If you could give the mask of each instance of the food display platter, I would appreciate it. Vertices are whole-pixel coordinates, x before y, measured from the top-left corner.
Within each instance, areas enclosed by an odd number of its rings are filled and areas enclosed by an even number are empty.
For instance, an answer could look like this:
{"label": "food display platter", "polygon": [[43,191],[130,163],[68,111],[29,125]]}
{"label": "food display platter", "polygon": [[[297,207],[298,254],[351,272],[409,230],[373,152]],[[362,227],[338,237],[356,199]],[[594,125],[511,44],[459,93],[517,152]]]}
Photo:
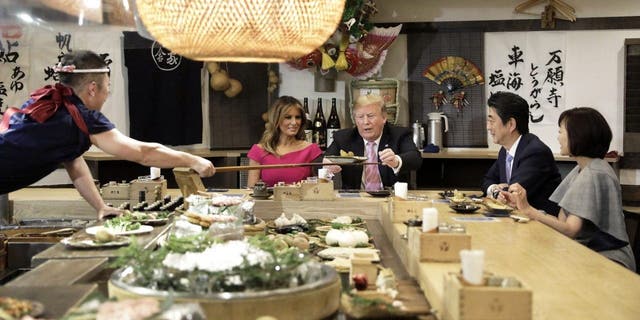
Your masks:
{"label": "food display platter", "polygon": [[112,275],[108,285],[110,298],[125,299],[132,298],[151,297],[162,301],[170,299],[176,302],[196,302],[200,304],[208,319],[226,319],[253,320],[261,316],[277,314],[279,320],[289,320],[300,319],[300,315],[304,315],[308,319],[323,319],[335,313],[339,307],[339,299],[341,287],[337,272],[331,266],[321,265],[323,275],[318,281],[309,283],[296,287],[271,290],[246,292],[228,292],[201,294],[161,291],[151,289],[130,284],[131,268],[118,269]]}

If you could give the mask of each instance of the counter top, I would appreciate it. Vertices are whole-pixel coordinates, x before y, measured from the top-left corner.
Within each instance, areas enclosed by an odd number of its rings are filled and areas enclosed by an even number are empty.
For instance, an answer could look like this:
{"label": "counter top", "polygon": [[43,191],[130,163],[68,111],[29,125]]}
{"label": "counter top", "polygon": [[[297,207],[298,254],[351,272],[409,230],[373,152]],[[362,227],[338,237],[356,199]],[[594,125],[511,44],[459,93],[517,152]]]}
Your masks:
{"label": "counter top", "polygon": [[[454,159],[497,159],[499,150],[493,150],[486,148],[443,148],[437,153],[430,153],[422,152],[421,154],[422,158],[431,158]],[[554,152],[554,158],[556,161],[569,162],[575,162],[575,159],[568,156],[563,156]],[[609,162],[617,162],[619,158],[605,158]]]}
{"label": "counter top", "polygon": [[[196,149],[174,149],[176,150],[185,152],[206,158],[221,157],[240,157],[243,153],[247,153],[249,150],[212,150],[204,148],[200,148]],[[88,151],[83,154],[83,158],[88,161],[103,161],[124,160],[119,158],[101,151]]]}
{"label": "counter top", "polygon": [[[463,222],[471,239],[472,248],[485,250],[485,270],[501,276],[514,276],[533,290],[533,319],[635,319],[640,313],[640,276],[541,223],[534,221],[524,224],[515,222],[509,218],[499,218],[495,222]],[[460,272],[460,263],[419,262],[409,251],[407,241],[398,239],[406,232],[406,225],[397,223],[393,224],[388,216],[384,214],[382,222],[396,250],[408,269],[417,279],[434,309],[442,311],[444,291],[444,274]],[[458,217],[483,217],[479,214],[466,215],[453,213],[446,203],[436,202],[432,205],[438,209],[440,222],[460,223],[452,219]],[[434,193],[427,193],[432,200],[437,197]]]}
{"label": "counter top", "polygon": [[[90,258],[107,258],[110,262],[117,257],[117,252],[119,248],[82,249],[68,249],[62,243],[58,243],[32,257],[31,266],[35,267],[50,259],[67,259]],[[170,229],[171,223],[167,223],[166,225],[154,227],[150,233],[136,235],[135,239],[137,240],[138,244],[144,248],[153,248],[161,237]],[[86,235],[85,230],[82,230],[75,234]]]}
{"label": "counter top", "polygon": [[[536,221],[520,224],[508,218],[500,218],[489,222],[462,222],[471,236],[472,249],[481,249],[485,251],[485,270],[501,276],[512,276],[523,282],[533,293],[533,319],[635,319],[640,313],[640,277],[634,273],[554,230]],[[255,212],[258,217],[273,218],[284,212],[288,214],[298,213],[304,216],[332,216],[344,214],[356,215],[379,220],[394,250],[410,274],[416,278],[429,302],[435,310],[442,310],[444,296],[443,279],[445,274],[460,272],[460,263],[419,262],[409,249],[407,241],[401,238],[408,228],[403,224],[390,222],[390,198],[373,198],[361,193],[356,198],[340,198],[333,201],[290,201],[256,200]],[[409,195],[425,195],[428,200],[423,202],[425,207],[435,206],[438,210],[440,221],[455,222],[454,218],[483,217],[479,214],[466,215],[453,213],[445,202],[440,201],[436,191],[426,191],[410,190]],[[37,257],[48,258],[70,256],[95,255],[95,253],[66,250],[58,244]],[[248,190],[231,190],[230,193],[249,192]],[[160,232],[150,236],[160,236]]]}

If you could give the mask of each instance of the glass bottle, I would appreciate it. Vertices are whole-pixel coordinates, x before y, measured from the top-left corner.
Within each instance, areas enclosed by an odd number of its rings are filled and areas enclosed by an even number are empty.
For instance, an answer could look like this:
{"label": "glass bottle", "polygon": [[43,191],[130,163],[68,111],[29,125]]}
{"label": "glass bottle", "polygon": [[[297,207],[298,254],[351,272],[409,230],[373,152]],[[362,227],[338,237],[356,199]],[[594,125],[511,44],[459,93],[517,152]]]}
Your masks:
{"label": "glass bottle", "polygon": [[336,98],[332,98],[332,102],[330,115],[327,122],[327,146],[330,146],[333,141],[333,133],[341,128],[340,121],[337,112],[336,102]]}
{"label": "glass bottle", "polygon": [[317,107],[315,117],[313,123],[313,142],[317,144],[323,150],[325,150],[327,146],[326,142],[326,123],[323,112],[322,103],[322,98],[318,98]]}
{"label": "glass bottle", "polygon": [[304,98],[303,107],[306,119],[306,121],[304,125],[305,136],[305,140],[308,142],[312,143],[313,141],[313,133],[312,131],[313,127],[313,123],[311,119],[308,107],[308,98],[306,97]]}

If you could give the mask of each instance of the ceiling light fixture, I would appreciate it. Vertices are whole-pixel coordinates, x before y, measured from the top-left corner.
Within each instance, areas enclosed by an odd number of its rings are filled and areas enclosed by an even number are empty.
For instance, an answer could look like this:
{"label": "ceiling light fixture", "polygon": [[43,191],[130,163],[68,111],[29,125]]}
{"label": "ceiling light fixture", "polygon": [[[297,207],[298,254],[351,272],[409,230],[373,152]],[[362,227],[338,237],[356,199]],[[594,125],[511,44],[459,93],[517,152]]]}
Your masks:
{"label": "ceiling light fixture", "polygon": [[259,62],[280,62],[302,56],[321,46],[335,31],[342,17],[345,0],[194,0],[190,1],[178,0],[135,0],[140,17],[150,34],[165,47],[175,53],[194,60],[210,61]]}

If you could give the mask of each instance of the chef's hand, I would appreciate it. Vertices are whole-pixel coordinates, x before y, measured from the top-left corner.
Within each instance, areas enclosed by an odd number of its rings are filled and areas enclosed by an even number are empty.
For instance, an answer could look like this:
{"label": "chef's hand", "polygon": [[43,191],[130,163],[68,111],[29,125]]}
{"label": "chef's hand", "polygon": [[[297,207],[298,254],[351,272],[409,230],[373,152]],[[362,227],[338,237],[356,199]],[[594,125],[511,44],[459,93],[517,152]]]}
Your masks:
{"label": "chef's hand", "polygon": [[123,211],[123,210],[108,206],[104,205],[99,211],[98,214],[98,219],[100,220],[113,218],[122,215]]}
{"label": "chef's hand", "polygon": [[196,157],[196,161],[191,165],[191,169],[195,170],[199,175],[201,177],[209,177],[214,175],[216,171],[214,166],[211,161],[201,157]]}
{"label": "chef's hand", "polygon": [[[330,174],[335,174],[339,172],[341,172],[341,166],[335,165],[326,165],[322,167],[325,169],[327,169]],[[323,163],[328,164],[334,163],[330,160],[325,158],[323,158]]]}
{"label": "chef's hand", "polygon": [[379,159],[382,164],[390,167],[393,169],[397,168],[400,164],[398,157],[391,148],[386,148],[378,153],[378,157]]}

